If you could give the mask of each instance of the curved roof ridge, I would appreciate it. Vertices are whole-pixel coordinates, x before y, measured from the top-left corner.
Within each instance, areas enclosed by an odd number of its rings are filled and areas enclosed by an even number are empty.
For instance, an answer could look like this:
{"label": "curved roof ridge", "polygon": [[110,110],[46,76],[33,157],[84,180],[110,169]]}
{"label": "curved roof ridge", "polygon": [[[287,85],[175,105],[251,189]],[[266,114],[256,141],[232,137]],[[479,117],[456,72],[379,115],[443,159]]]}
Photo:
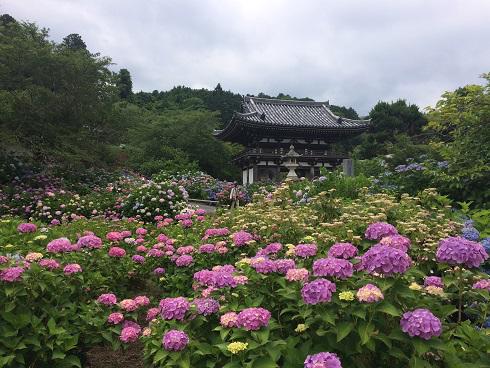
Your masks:
{"label": "curved roof ridge", "polygon": [[323,101],[325,102],[317,101],[310,101],[300,100],[286,99],[268,98],[264,98],[252,96],[244,96],[244,99],[249,101],[255,105],[255,102],[259,102],[274,104],[304,105],[315,106],[329,105],[329,101]]}

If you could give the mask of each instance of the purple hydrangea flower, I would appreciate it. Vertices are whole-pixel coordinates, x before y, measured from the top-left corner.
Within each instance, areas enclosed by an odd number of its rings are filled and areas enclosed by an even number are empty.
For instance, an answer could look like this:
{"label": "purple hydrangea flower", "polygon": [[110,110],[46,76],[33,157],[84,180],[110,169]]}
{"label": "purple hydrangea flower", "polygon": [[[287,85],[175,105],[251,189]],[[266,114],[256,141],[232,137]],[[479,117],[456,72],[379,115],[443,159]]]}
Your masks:
{"label": "purple hydrangea flower", "polygon": [[433,337],[441,335],[442,330],[442,326],[441,321],[428,310],[420,308],[412,311],[407,312],[403,314],[400,324],[402,331],[413,337],[417,336],[423,339],[428,340]]}
{"label": "purple hydrangea flower", "polygon": [[53,240],[48,243],[46,248],[47,252],[56,253],[65,252],[69,252],[73,250],[73,248],[69,239],[65,238],[59,238]]}
{"label": "purple hydrangea flower", "polygon": [[204,244],[199,247],[199,253],[213,253],[215,250],[215,245],[213,244]]}
{"label": "purple hydrangea flower", "polygon": [[179,267],[186,267],[192,264],[193,260],[193,257],[189,255],[180,255],[175,261],[176,266]]}
{"label": "purple hydrangea flower", "polygon": [[237,323],[238,327],[243,328],[248,331],[253,331],[258,330],[262,327],[267,326],[271,317],[271,313],[267,310],[263,308],[258,307],[258,308],[253,307],[251,308],[247,308],[241,311],[238,315],[237,319]]}
{"label": "purple hydrangea flower", "polygon": [[260,257],[258,258],[252,259],[251,265],[256,271],[256,272],[264,274],[272,273],[276,271],[276,264],[274,261],[267,258]]}
{"label": "purple hydrangea flower", "polygon": [[436,258],[438,262],[446,263],[454,265],[455,264],[461,264],[470,268],[473,267],[478,267],[489,257],[481,244],[466,239],[461,237],[450,237],[440,241],[436,254]]}
{"label": "purple hydrangea flower", "polygon": [[358,254],[358,250],[353,244],[349,243],[334,243],[328,252],[328,257],[339,258],[348,259],[353,257],[357,255]]}
{"label": "purple hydrangea flower", "polygon": [[246,245],[246,243],[252,240],[254,240],[253,235],[245,231],[241,230],[242,231],[237,232],[232,235],[234,245],[238,247]]}
{"label": "purple hydrangea flower", "polygon": [[190,305],[186,298],[182,297],[178,297],[174,298],[166,298],[161,300],[159,304],[162,318],[166,320],[183,320],[187,311],[190,309]]}
{"label": "purple hydrangea flower", "polygon": [[486,290],[490,292],[490,279],[482,279],[484,280],[480,280],[474,283],[472,286],[473,289],[477,289]]}
{"label": "purple hydrangea flower", "polygon": [[42,267],[47,269],[52,270],[56,269],[60,267],[60,265],[56,260],[52,259],[41,259],[38,264]]}
{"label": "purple hydrangea flower", "polygon": [[79,238],[77,242],[77,247],[82,248],[86,247],[92,249],[98,249],[102,247],[102,239],[94,235],[87,235]]}
{"label": "purple hydrangea flower", "polygon": [[195,299],[194,302],[195,305],[199,314],[206,316],[213,314],[219,311],[220,306],[219,302],[214,299],[210,298],[201,298],[199,299]]}
{"label": "purple hydrangea flower", "polygon": [[146,319],[147,321],[151,321],[151,320],[155,319],[160,312],[160,309],[158,308],[149,308],[146,315]]}
{"label": "purple hydrangea flower", "polygon": [[153,273],[156,275],[161,275],[165,274],[165,269],[161,267],[158,267],[154,269]]}
{"label": "purple hydrangea flower", "polygon": [[330,302],[332,295],[332,293],[336,291],[336,285],[328,280],[321,278],[308,283],[305,283],[301,291],[302,296],[303,300],[306,304],[316,304],[324,302]]}
{"label": "purple hydrangea flower", "polygon": [[363,270],[371,274],[375,273],[386,276],[391,276],[398,273],[402,274],[411,266],[411,258],[404,252],[398,249],[385,245],[377,244],[369,249],[361,258],[362,266]]}
{"label": "purple hydrangea flower", "polygon": [[256,255],[259,256],[264,256],[277,253],[282,249],[282,244],[280,243],[270,243],[264,248],[258,251]]}
{"label": "purple hydrangea flower", "polygon": [[36,232],[37,228],[37,227],[35,224],[31,223],[20,223],[17,228],[18,232],[23,233],[31,233]]}
{"label": "purple hydrangea flower", "polygon": [[398,231],[397,230],[393,225],[383,222],[377,222],[369,225],[365,232],[365,236],[367,239],[374,240],[379,240],[384,237],[392,235],[398,235]]}
{"label": "purple hydrangea flower", "polygon": [[164,334],[162,342],[165,350],[170,351],[180,351],[184,349],[189,344],[189,339],[186,333],[182,331],[178,330],[170,330]]}
{"label": "purple hydrangea flower", "polygon": [[444,285],[441,277],[435,276],[429,276],[424,279],[424,285],[425,287],[430,286],[434,286],[442,288],[444,287]]}
{"label": "purple hydrangea flower", "polygon": [[141,264],[145,262],[145,257],[144,257],[140,255],[135,255],[131,257],[133,262]]}
{"label": "purple hydrangea flower", "polygon": [[277,259],[275,262],[275,268],[277,273],[283,274],[285,275],[289,269],[293,269],[297,267],[294,260],[290,259]]}
{"label": "purple hydrangea flower", "polygon": [[315,244],[298,244],[294,249],[295,255],[302,258],[306,258],[315,256],[317,252],[317,245]]}
{"label": "purple hydrangea flower", "polygon": [[236,287],[237,284],[236,281],[231,273],[222,271],[213,271],[204,269],[206,270],[197,271],[194,275],[194,280],[201,284],[205,286],[218,288],[229,287]]}
{"label": "purple hydrangea flower", "polygon": [[322,258],[314,261],[313,266],[313,274],[316,276],[327,276],[336,277],[340,279],[347,279],[353,275],[353,265],[347,260],[335,258]]}
{"label": "purple hydrangea flower", "polygon": [[335,353],[325,352],[321,352],[313,355],[308,355],[304,363],[304,368],[342,368],[341,363],[338,357]]}
{"label": "purple hydrangea flower", "polygon": [[64,267],[63,271],[65,275],[70,275],[76,273],[82,272],[82,269],[80,265],[76,263],[72,263],[74,264],[68,264]]}

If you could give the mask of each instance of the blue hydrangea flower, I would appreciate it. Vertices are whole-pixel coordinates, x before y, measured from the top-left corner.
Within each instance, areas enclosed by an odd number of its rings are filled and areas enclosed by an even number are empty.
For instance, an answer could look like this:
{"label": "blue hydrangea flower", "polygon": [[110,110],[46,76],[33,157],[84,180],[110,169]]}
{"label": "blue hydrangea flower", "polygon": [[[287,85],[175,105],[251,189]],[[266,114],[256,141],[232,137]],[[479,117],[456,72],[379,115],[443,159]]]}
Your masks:
{"label": "blue hydrangea flower", "polygon": [[490,237],[486,237],[488,238],[484,238],[481,242],[481,243],[488,254],[490,254]]}
{"label": "blue hydrangea flower", "polygon": [[464,227],[462,230],[462,235],[465,239],[473,241],[478,241],[480,236],[479,232],[476,228],[468,226],[469,227]]}

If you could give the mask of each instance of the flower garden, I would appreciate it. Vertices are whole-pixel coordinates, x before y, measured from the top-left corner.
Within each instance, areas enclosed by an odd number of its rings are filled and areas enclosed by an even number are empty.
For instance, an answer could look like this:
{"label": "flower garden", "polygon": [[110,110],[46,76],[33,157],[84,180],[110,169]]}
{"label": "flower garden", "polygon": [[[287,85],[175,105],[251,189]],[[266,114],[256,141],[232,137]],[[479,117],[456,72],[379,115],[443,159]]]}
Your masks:
{"label": "flower garden", "polygon": [[122,351],[134,346],[141,352],[141,363],[149,367],[304,367],[308,368],[369,367],[488,367],[490,350],[489,261],[490,242],[470,222],[464,223],[433,189],[426,189],[418,197],[372,192],[361,181],[333,189],[332,178],[285,183],[271,191],[257,189],[253,201],[237,210],[208,215],[203,210],[186,209],[187,192],[182,183],[167,178],[156,181],[126,178],[84,196],[51,187],[37,191],[35,205],[12,192],[3,203],[4,215],[0,221],[0,367],[84,367],[89,349],[102,346]]}

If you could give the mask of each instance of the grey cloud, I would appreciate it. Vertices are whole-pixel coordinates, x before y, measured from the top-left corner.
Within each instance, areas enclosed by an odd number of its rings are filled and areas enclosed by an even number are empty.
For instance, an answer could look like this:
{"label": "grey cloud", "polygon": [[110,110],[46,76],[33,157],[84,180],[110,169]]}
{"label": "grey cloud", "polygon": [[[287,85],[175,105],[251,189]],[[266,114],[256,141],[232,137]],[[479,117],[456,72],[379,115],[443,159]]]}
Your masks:
{"label": "grey cloud", "polygon": [[479,83],[479,74],[490,71],[490,23],[487,19],[490,12],[490,2],[483,0],[464,1],[422,0],[334,1],[260,0],[220,1],[216,0],[120,1],[80,0],[64,1],[60,0],[26,1],[4,0],[0,9],[19,19],[29,20],[50,28],[53,39],[58,40],[70,33],[80,33],[90,49],[112,57],[117,68],[127,68],[132,72],[135,90],[165,90],[177,85],[213,88],[219,81],[224,88],[245,94],[263,92],[273,95],[282,92],[297,96],[305,96],[353,107],[364,115],[377,101],[403,98],[422,107],[434,104],[443,92],[468,83]]}

